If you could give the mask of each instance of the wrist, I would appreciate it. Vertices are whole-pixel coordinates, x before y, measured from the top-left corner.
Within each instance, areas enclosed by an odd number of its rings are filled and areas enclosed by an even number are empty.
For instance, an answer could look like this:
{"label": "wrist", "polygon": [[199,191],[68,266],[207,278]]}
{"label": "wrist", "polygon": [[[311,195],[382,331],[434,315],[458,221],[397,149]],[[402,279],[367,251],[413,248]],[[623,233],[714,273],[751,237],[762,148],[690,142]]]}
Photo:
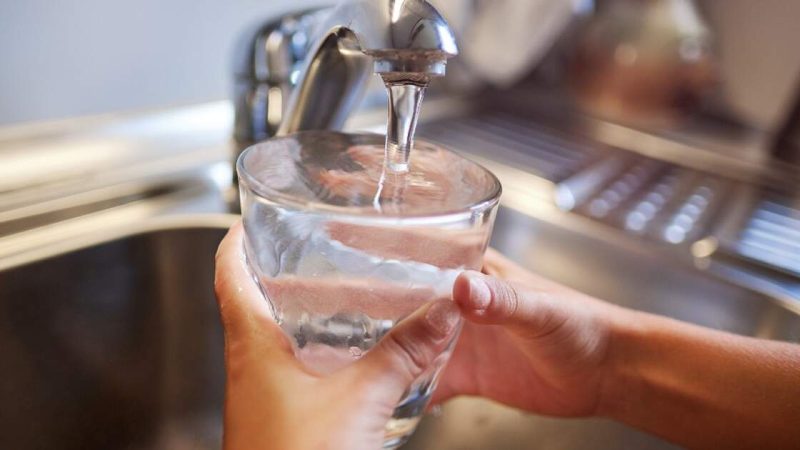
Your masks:
{"label": "wrist", "polygon": [[606,357],[603,368],[603,376],[596,415],[614,419],[622,419],[633,404],[642,398],[643,376],[640,364],[640,355],[644,352],[652,316],[646,313],[619,307],[614,307],[618,309],[610,314],[608,326],[608,347],[606,351]]}

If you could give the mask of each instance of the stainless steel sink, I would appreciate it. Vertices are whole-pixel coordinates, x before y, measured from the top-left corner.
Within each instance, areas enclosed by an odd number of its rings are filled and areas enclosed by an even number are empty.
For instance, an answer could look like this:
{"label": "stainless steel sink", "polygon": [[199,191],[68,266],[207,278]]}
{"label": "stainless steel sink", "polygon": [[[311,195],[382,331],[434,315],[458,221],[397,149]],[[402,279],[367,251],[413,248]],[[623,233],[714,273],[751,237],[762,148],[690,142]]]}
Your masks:
{"label": "stainless steel sink", "polygon": [[0,272],[0,357],[3,367],[0,383],[0,449],[118,449],[159,448],[170,449],[219,448],[224,372],[222,356],[223,342],[213,291],[214,252],[225,228],[189,227],[141,233]]}
{"label": "stainless steel sink", "polygon": [[[180,220],[132,228],[126,235],[0,271],[0,360],[3,368],[0,383],[0,448],[26,449],[214,449],[220,446],[223,387],[223,342],[213,291],[213,254],[233,216],[219,216],[212,221],[188,216]],[[770,300],[666,262],[653,254],[623,251],[608,242],[578,234],[511,209],[500,208],[492,245],[526,266],[562,282],[614,302],[744,334],[800,342],[800,317]],[[610,421],[548,419],[528,415],[476,399],[457,399],[444,406],[442,413],[425,419],[406,449],[515,449],[519,448],[566,449],[673,448],[667,443]]]}
{"label": "stainless steel sink", "polygon": [[[224,214],[231,175],[227,147],[231,114],[228,104],[215,104],[86,124],[69,122],[51,129],[46,140],[35,129],[0,131],[0,152],[17,162],[0,167],[31,169],[18,173],[9,169],[0,187],[0,449],[215,449],[220,447],[223,380],[222,336],[212,286],[214,249],[236,216]],[[489,136],[481,130],[510,124],[486,123],[474,128],[474,141],[464,141],[467,132],[452,123],[426,126],[422,133],[434,140],[460,139],[452,144],[495,172],[504,184],[503,205],[499,212],[493,238],[493,246],[527,267],[563,283],[612,302],[742,334],[800,342],[800,284],[794,279],[774,284],[741,266],[694,255],[686,246],[672,246],[627,234],[583,215],[561,212],[552,202],[556,179],[566,173],[552,161],[595,167],[572,138],[555,146],[538,131],[517,127]],[[423,422],[407,449],[669,449],[671,444],[616,423],[600,419],[565,420],[532,416],[479,399],[456,398]],[[440,109],[443,115],[451,114],[458,103]],[[41,173],[55,173],[41,185]]]}

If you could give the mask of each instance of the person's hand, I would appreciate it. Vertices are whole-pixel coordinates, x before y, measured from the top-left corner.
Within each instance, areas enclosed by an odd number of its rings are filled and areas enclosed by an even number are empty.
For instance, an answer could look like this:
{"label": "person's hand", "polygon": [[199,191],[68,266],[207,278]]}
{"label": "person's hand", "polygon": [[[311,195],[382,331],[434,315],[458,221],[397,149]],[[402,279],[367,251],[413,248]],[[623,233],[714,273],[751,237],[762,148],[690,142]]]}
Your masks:
{"label": "person's hand", "polygon": [[688,448],[765,449],[793,448],[800,440],[800,383],[800,345],[739,336],[609,304],[566,288],[532,274],[492,251],[485,258],[484,274],[466,271],[456,279],[452,296],[467,321],[434,401],[460,394],[479,395],[535,413],[554,416],[604,416],[657,435]]}
{"label": "person's hand", "polygon": [[452,297],[467,321],[434,398],[435,403],[457,395],[479,395],[526,411],[555,416],[589,416],[597,413],[603,396],[608,347],[614,320],[625,320],[629,311],[595,299],[532,274],[491,249],[486,254],[483,274],[472,271],[462,273],[456,280]]}
{"label": "person's hand", "polygon": [[243,246],[243,228],[236,223],[221,243],[218,252],[215,284],[225,335],[226,395],[224,417],[224,448],[228,450],[269,448],[274,450],[335,449],[375,449],[381,447],[384,437],[384,428],[403,392],[443,351],[458,326],[459,312],[450,300],[439,300],[426,305],[401,322],[361,359],[327,376],[319,376],[306,369],[295,357],[288,339],[273,319],[269,306],[256,285],[246,265]]}

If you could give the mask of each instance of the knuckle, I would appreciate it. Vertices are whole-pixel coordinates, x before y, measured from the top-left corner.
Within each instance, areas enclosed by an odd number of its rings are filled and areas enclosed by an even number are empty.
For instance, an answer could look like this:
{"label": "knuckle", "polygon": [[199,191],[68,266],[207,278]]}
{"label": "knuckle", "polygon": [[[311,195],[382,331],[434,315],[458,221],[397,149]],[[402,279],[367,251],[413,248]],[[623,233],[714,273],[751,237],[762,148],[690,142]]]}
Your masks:
{"label": "knuckle", "polygon": [[214,256],[214,259],[215,263],[219,263],[221,257],[224,251],[224,243],[220,243],[220,245],[218,246]]}
{"label": "knuckle", "polygon": [[220,270],[217,270],[215,274],[214,283],[214,290],[216,299],[219,304],[222,304],[225,300],[229,292],[228,280],[227,277],[222,274]]}
{"label": "knuckle", "polygon": [[546,307],[542,307],[537,310],[538,324],[538,337],[542,337],[555,334],[560,330],[563,329],[568,321],[569,315],[562,314],[562,310],[557,305],[558,297],[546,292],[537,293],[537,304],[543,305],[544,304],[549,305]]}
{"label": "knuckle", "polygon": [[497,295],[492,303],[497,305],[499,315],[503,318],[510,318],[516,315],[521,301],[519,292],[514,286],[508,283],[498,281],[495,286],[494,293]]}
{"label": "knuckle", "polygon": [[520,301],[520,294],[514,286],[510,284],[505,284],[506,288],[508,302],[507,300],[508,317],[512,317],[516,315],[519,309]]}
{"label": "knuckle", "polygon": [[215,274],[214,281],[214,288],[215,296],[220,303],[222,297],[225,292],[225,284],[224,277],[222,277],[218,269]]}
{"label": "knuckle", "polygon": [[231,292],[228,278],[217,274],[214,285],[215,295],[221,322],[225,331],[230,332],[236,328],[236,319],[234,309],[232,303]]}

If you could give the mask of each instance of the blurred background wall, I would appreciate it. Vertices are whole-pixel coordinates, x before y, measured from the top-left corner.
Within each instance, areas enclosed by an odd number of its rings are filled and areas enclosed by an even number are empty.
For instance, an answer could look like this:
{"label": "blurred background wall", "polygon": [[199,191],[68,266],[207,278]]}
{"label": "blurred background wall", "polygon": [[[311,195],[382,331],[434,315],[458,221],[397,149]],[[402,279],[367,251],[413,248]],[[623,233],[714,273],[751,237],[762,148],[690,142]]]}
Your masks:
{"label": "blurred background wall", "polygon": [[156,107],[221,99],[229,96],[232,46],[239,32],[258,20],[283,12],[332,2],[321,0],[1,0],[0,5],[0,124],[100,113],[109,111]]}
{"label": "blurred background wall", "polygon": [[800,24],[800,0],[703,0],[701,4],[709,22],[717,34],[717,46],[724,76],[723,87],[728,104],[737,114],[757,128],[771,129],[781,125],[782,120],[795,100],[795,93],[798,87],[797,75],[800,70]]}

